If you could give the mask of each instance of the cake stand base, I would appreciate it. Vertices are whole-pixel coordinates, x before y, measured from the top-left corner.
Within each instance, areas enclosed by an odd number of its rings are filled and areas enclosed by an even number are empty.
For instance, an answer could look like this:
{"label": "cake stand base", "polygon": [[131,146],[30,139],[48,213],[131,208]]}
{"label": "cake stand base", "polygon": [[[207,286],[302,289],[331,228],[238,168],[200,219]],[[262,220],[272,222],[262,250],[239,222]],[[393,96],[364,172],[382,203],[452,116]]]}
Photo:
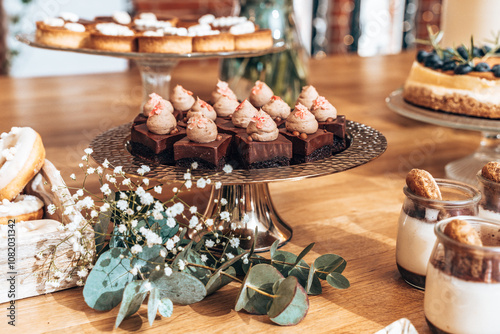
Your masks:
{"label": "cake stand base", "polygon": [[479,148],[472,154],[463,158],[450,162],[445,166],[446,176],[448,178],[466,183],[472,185],[477,185],[478,183],[476,176],[477,172],[488,162],[493,161],[500,161],[500,133],[482,132],[483,137],[482,137]]}
{"label": "cake stand base", "polygon": [[[214,217],[214,226],[222,232],[226,233],[235,227],[234,233],[241,236],[240,247],[244,249],[250,249],[255,237],[256,239],[255,252],[263,252],[269,250],[273,243],[278,239],[280,247],[287,243],[292,237],[292,230],[281,218],[275,209],[272,201],[267,183],[254,183],[248,184],[223,185],[219,190],[212,187],[209,204],[205,213],[205,217]],[[225,221],[220,219],[220,211],[228,211],[230,215],[230,221]],[[219,205],[222,199],[228,200],[224,206]]]}

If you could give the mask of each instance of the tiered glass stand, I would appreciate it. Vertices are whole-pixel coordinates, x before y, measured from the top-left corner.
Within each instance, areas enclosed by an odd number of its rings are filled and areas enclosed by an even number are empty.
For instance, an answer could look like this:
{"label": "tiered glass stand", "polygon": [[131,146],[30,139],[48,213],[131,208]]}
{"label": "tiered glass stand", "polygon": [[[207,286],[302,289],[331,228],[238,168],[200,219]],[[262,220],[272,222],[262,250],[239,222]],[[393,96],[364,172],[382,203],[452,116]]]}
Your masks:
{"label": "tiered glass stand", "polygon": [[402,89],[398,89],[390,94],[386,99],[388,107],[399,114],[405,117],[428,123],[451,128],[481,132],[482,136],[479,146],[473,154],[448,163],[445,167],[446,177],[473,185],[477,185],[476,174],[488,161],[500,161],[500,120],[465,116],[430,110],[413,105],[405,102],[402,96]]}

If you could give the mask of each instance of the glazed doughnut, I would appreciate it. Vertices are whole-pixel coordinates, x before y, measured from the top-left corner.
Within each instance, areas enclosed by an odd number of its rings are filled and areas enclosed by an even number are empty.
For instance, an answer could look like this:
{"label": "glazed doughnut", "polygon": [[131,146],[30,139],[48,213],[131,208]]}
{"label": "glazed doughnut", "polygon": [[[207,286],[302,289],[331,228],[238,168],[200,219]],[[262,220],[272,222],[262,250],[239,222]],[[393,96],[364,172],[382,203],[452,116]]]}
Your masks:
{"label": "glazed doughnut", "polygon": [[43,165],[45,157],[45,150],[40,135],[31,128],[27,127],[13,127],[9,133],[2,133],[0,137],[0,201],[5,199],[12,201],[23,189],[30,180],[36,175]]}
{"label": "glazed doughnut", "polygon": [[10,201],[5,198],[0,204],[0,225],[7,225],[9,222],[9,220],[15,220],[16,223],[23,221],[38,220],[42,218],[44,212],[43,211],[44,203],[38,198],[34,196],[28,195],[19,195],[14,201]]}

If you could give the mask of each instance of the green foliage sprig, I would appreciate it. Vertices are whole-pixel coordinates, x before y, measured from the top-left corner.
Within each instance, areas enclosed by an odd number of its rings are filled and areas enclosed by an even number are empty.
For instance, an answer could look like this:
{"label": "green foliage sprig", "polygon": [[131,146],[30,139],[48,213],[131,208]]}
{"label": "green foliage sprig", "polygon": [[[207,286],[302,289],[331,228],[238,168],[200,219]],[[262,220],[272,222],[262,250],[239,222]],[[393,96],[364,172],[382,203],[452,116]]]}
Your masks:
{"label": "green foliage sprig", "polygon": [[[96,310],[107,311],[120,305],[115,327],[119,326],[124,319],[137,312],[147,297],[148,319],[151,325],[159,312],[164,317],[172,316],[174,304],[186,305],[198,302],[231,282],[241,285],[235,306],[236,311],[244,310],[253,314],[267,314],[272,321],[281,325],[295,325],[305,317],[309,307],[308,295],[316,295],[322,293],[321,279],[338,290],[350,287],[349,281],[342,275],[347,263],[341,256],[333,254],[321,255],[309,266],[303,259],[313,247],[314,243],[310,244],[298,255],[278,249],[279,241],[273,243],[267,259],[255,253],[255,239],[250,250],[240,248],[241,237],[236,234],[240,222],[231,221],[230,213],[222,210],[228,202],[224,199],[219,200],[219,208],[213,217],[204,217],[178,197],[181,190],[189,190],[194,184],[201,188],[212,183],[209,178],[193,178],[189,169],[185,175],[185,181],[179,189],[174,188],[172,197],[162,203],[151,194],[160,195],[163,191],[163,184],[152,186],[147,178],[148,167],[143,165],[137,173],[141,175],[138,181],[128,177],[120,167],[112,167],[106,160],[103,166],[114,171],[108,174],[102,167],[93,168],[88,161],[92,151],[88,148],[83,159],[87,164],[79,164],[85,174],[82,188],[77,190],[74,196],[74,209],[80,211],[85,217],[87,226],[92,226],[95,232],[95,252],[97,259],[86,279],[83,296],[87,305]],[[86,182],[90,175],[98,175],[101,194],[91,194],[86,187]],[[196,240],[186,238],[189,230],[198,232]],[[230,231],[220,231],[219,225],[231,226]],[[231,172],[231,167],[226,167],[225,172]],[[221,183],[214,183],[214,187],[220,187]]]}

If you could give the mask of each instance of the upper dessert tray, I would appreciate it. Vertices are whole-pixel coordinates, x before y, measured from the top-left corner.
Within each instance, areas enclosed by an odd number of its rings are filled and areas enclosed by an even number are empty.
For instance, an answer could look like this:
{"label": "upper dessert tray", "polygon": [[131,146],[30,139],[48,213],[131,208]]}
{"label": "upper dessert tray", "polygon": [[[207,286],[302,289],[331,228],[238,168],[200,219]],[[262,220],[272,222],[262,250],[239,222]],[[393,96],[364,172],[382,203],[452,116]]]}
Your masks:
{"label": "upper dessert tray", "polygon": [[280,52],[286,49],[287,46],[283,40],[276,41],[271,48],[258,50],[242,51],[237,50],[233,51],[207,52],[177,53],[155,53],[133,52],[119,52],[99,50],[87,48],[74,48],[51,46],[37,42],[34,34],[20,34],[16,36],[19,41],[29,46],[39,48],[51,50],[72,52],[95,55],[107,56],[139,60],[162,60],[173,59],[182,60],[206,58],[223,58],[246,57],[251,57]]}

